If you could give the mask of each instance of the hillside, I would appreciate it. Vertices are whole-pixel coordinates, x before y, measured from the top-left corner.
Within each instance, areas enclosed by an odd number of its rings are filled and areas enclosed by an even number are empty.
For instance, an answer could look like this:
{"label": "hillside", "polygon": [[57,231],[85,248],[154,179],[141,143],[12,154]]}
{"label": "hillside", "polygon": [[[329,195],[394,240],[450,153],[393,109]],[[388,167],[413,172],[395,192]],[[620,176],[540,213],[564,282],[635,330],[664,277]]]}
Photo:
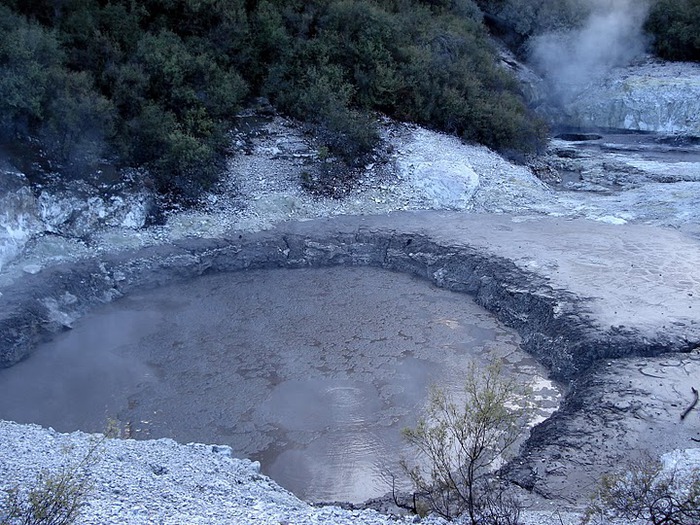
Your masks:
{"label": "hillside", "polygon": [[542,145],[544,125],[524,106],[516,81],[500,67],[479,9],[472,1],[374,0],[252,1],[149,0],[137,3],[127,0],[81,0],[24,2],[5,0],[0,4],[0,137],[7,145],[21,143],[41,150],[50,170],[72,177],[94,169],[98,161],[147,169],[143,182],[181,201],[192,201],[219,176],[225,155],[233,153],[227,135],[230,119],[253,97],[266,96],[279,111],[306,122],[318,140],[321,153],[337,157],[336,169],[345,173],[360,165],[380,142],[374,112],[436,128],[505,152],[532,152]]}

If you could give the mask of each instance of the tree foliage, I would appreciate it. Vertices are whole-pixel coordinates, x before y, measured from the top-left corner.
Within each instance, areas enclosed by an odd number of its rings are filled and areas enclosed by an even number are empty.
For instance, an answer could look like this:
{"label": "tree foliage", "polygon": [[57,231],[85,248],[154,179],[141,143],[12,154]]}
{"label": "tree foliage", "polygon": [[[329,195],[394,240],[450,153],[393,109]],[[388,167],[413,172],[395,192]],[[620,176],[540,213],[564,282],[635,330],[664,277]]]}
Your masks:
{"label": "tree foliage", "polygon": [[[524,47],[530,37],[580,27],[597,7],[609,7],[616,4],[603,2],[582,2],[578,0],[475,0],[486,15],[490,26],[498,32],[515,47]],[[652,40],[652,49],[657,56],[670,60],[683,60],[700,61],[700,0],[648,0],[649,15],[644,28]]]}
{"label": "tree foliage", "polygon": [[594,4],[593,2],[582,2],[578,0],[477,0],[478,4],[487,15],[489,24],[514,47],[521,46],[526,43],[528,38],[546,33],[567,30],[581,25],[589,15]]}
{"label": "tree foliage", "polygon": [[426,500],[431,510],[449,519],[465,514],[471,524],[516,524],[520,507],[497,487],[489,483],[489,476],[501,460],[509,453],[522,432],[524,419],[528,411],[526,402],[527,388],[518,385],[514,379],[503,377],[500,364],[494,363],[480,373],[472,366],[466,378],[463,399],[456,401],[437,388],[433,389],[425,412],[414,429],[404,429],[404,438],[418,453],[417,464],[411,466],[404,462],[404,467],[419,497]]}
{"label": "tree foliage", "polygon": [[377,111],[456,134],[503,151],[532,151],[542,144],[542,128],[523,104],[516,82],[499,66],[482,21],[481,11],[472,0],[143,0],[38,0],[31,2],[0,0],[0,112],[4,134],[14,139],[44,138],[58,161],[76,157],[75,150],[91,150],[90,156],[111,155],[122,163],[149,167],[160,190],[185,199],[193,197],[214,180],[224,153],[227,125],[247,96],[265,95],[282,111],[309,123],[328,149],[350,167],[360,165],[380,140],[373,115]]}
{"label": "tree foliage", "polygon": [[654,37],[654,50],[660,57],[672,60],[685,60],[700,61],[700,0],[655,0],[645,27]]}

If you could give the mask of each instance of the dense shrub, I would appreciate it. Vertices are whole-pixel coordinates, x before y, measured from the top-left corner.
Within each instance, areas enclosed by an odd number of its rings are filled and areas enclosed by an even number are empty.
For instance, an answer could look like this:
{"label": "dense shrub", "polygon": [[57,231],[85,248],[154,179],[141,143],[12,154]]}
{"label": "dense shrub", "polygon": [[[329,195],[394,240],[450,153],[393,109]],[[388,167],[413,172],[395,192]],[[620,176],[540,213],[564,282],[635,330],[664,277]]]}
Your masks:
{"label": "dense shrub", "polygon": [[541,129],[523,104],[516,83],[499,67],[476,5],[468,0],[456,2],[375,2],[364,0],[341,0],[333,2],[308,2],[281,9],[286,31],[295,38],[293,47],[264,80],[264,91],[283,109],[301,118],[313,115],[322,127],[345,137],[328,143],[331,150],[338,150],[334,143],[346,144],[359,139],[358,148],[340,148],[341,156],[350,157],[369,149],[375,139],[373,130],[359,117],[363,112],[378,110],[393,116],[450,132],[469,140],[481,142],[496,149],[535,150],[542,140]]}
{"label": "dense shrub", "polygon": [[362,164],[379,142],[374,116],[377,111],[457,134],[501,150],[533,151],[542,143],[541,129],[523,104],[516,84],[498,65],[477,5],[471,0],[147,0],[141,3],[130,0],[39,0],[31,2],[0,0],[0,117],[5,138],[41,137],[50,153],[68,166],[73,159],[111,155],[123,164],[148,166],[160,191],[189,200],[214,180],[224,151],[227,123],[247,96],[266,95],[281,110],[312,125],[320,141],[349,168]]}
{"label": "dense shrub", "polygon": [[529,37],[545,33],[564,30],[580,26],[590,13],[593,3],[576,0],[477,0],[478,4],[489,17],[491,24],[497,24],[510,34],[511,40],[515,40],[515,44],[523,44]]}
{"label": "dense shrub", "polygon": [[83,158],[97,158],[104,153],[104,141],[112,132],[114,113],[112,104],[96,90],[90,74],[72,71],[65,66],[66,56],[56,31],[25,19],[0,6],[0,135],[5,141],[14,138],[26,140],[33,136],[41,138],[45,148],[52,157],[71,165],[80,160],[73,154],[79,149]]}
{"label": "dense shrub", "polygon": [[654,37],[654,50],[660,57],[672,60],[687,60],[700,61],[700,0],[657,0],[653,5],[645,27]]}
{"label": "dense shrub", "polygon": [[[484,12],[491,27],[515,47],[522,50],[529,37],[552,32],[563,31],[581,26],[595,7],[609,7],[615,4],[600,2],[581,2],[577,0],[476,0]],[[648,20],[645,25],[645,29],[653,41],[653,51],[661,58],[672,60],[700,60],[700,0],[651,0]]]}

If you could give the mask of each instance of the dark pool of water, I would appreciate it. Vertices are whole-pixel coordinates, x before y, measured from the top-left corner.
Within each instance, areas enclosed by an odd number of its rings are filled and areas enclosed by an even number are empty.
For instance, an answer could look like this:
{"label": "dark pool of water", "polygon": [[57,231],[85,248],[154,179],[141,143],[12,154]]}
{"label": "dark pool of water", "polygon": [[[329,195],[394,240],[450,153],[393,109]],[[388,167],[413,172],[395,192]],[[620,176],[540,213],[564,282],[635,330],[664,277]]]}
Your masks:
{"label": "dark pool of water", "polygon": [[357,502],[384,494],[389,489],[384,470],[396,470],[400,455],[411,455],[402,442],[401,428],[414,424],[431,383],[458,393],[470,361],[482,366],[496,357],[503,360],[509,373],[534,381],[540,419],[556,408],[561,391],[545,378],[545,371],[519,349],[519,337],[464,295],[442,290],[410,276],[366,268],[336,268],[319,270],[253,271],[204,277],[190,282],[132,295],[95,311],[17,366],[0,371],[0,418],[51,426],[61,431],[102,431],[113,418],[134,438],[171,437],[177,440],[229,444],[237,455],[260,459],[264,472],[303,498],[318,501],[343,500]]}

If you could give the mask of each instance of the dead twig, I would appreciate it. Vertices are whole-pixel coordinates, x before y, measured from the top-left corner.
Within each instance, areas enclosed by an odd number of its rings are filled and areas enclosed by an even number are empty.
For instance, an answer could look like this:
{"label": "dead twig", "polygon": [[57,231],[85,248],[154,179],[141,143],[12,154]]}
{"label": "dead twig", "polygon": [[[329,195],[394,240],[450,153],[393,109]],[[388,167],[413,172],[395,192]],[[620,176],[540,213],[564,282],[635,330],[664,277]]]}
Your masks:
{"label": "dead twig", "polygon": [[681,415],[680,418],[682,420],[686,419],[685,418],[691,411],[696,405],[698,402],[698,390],[691,386],[691,390],[694,396],[694,398],[692,402],[685,410]]}

